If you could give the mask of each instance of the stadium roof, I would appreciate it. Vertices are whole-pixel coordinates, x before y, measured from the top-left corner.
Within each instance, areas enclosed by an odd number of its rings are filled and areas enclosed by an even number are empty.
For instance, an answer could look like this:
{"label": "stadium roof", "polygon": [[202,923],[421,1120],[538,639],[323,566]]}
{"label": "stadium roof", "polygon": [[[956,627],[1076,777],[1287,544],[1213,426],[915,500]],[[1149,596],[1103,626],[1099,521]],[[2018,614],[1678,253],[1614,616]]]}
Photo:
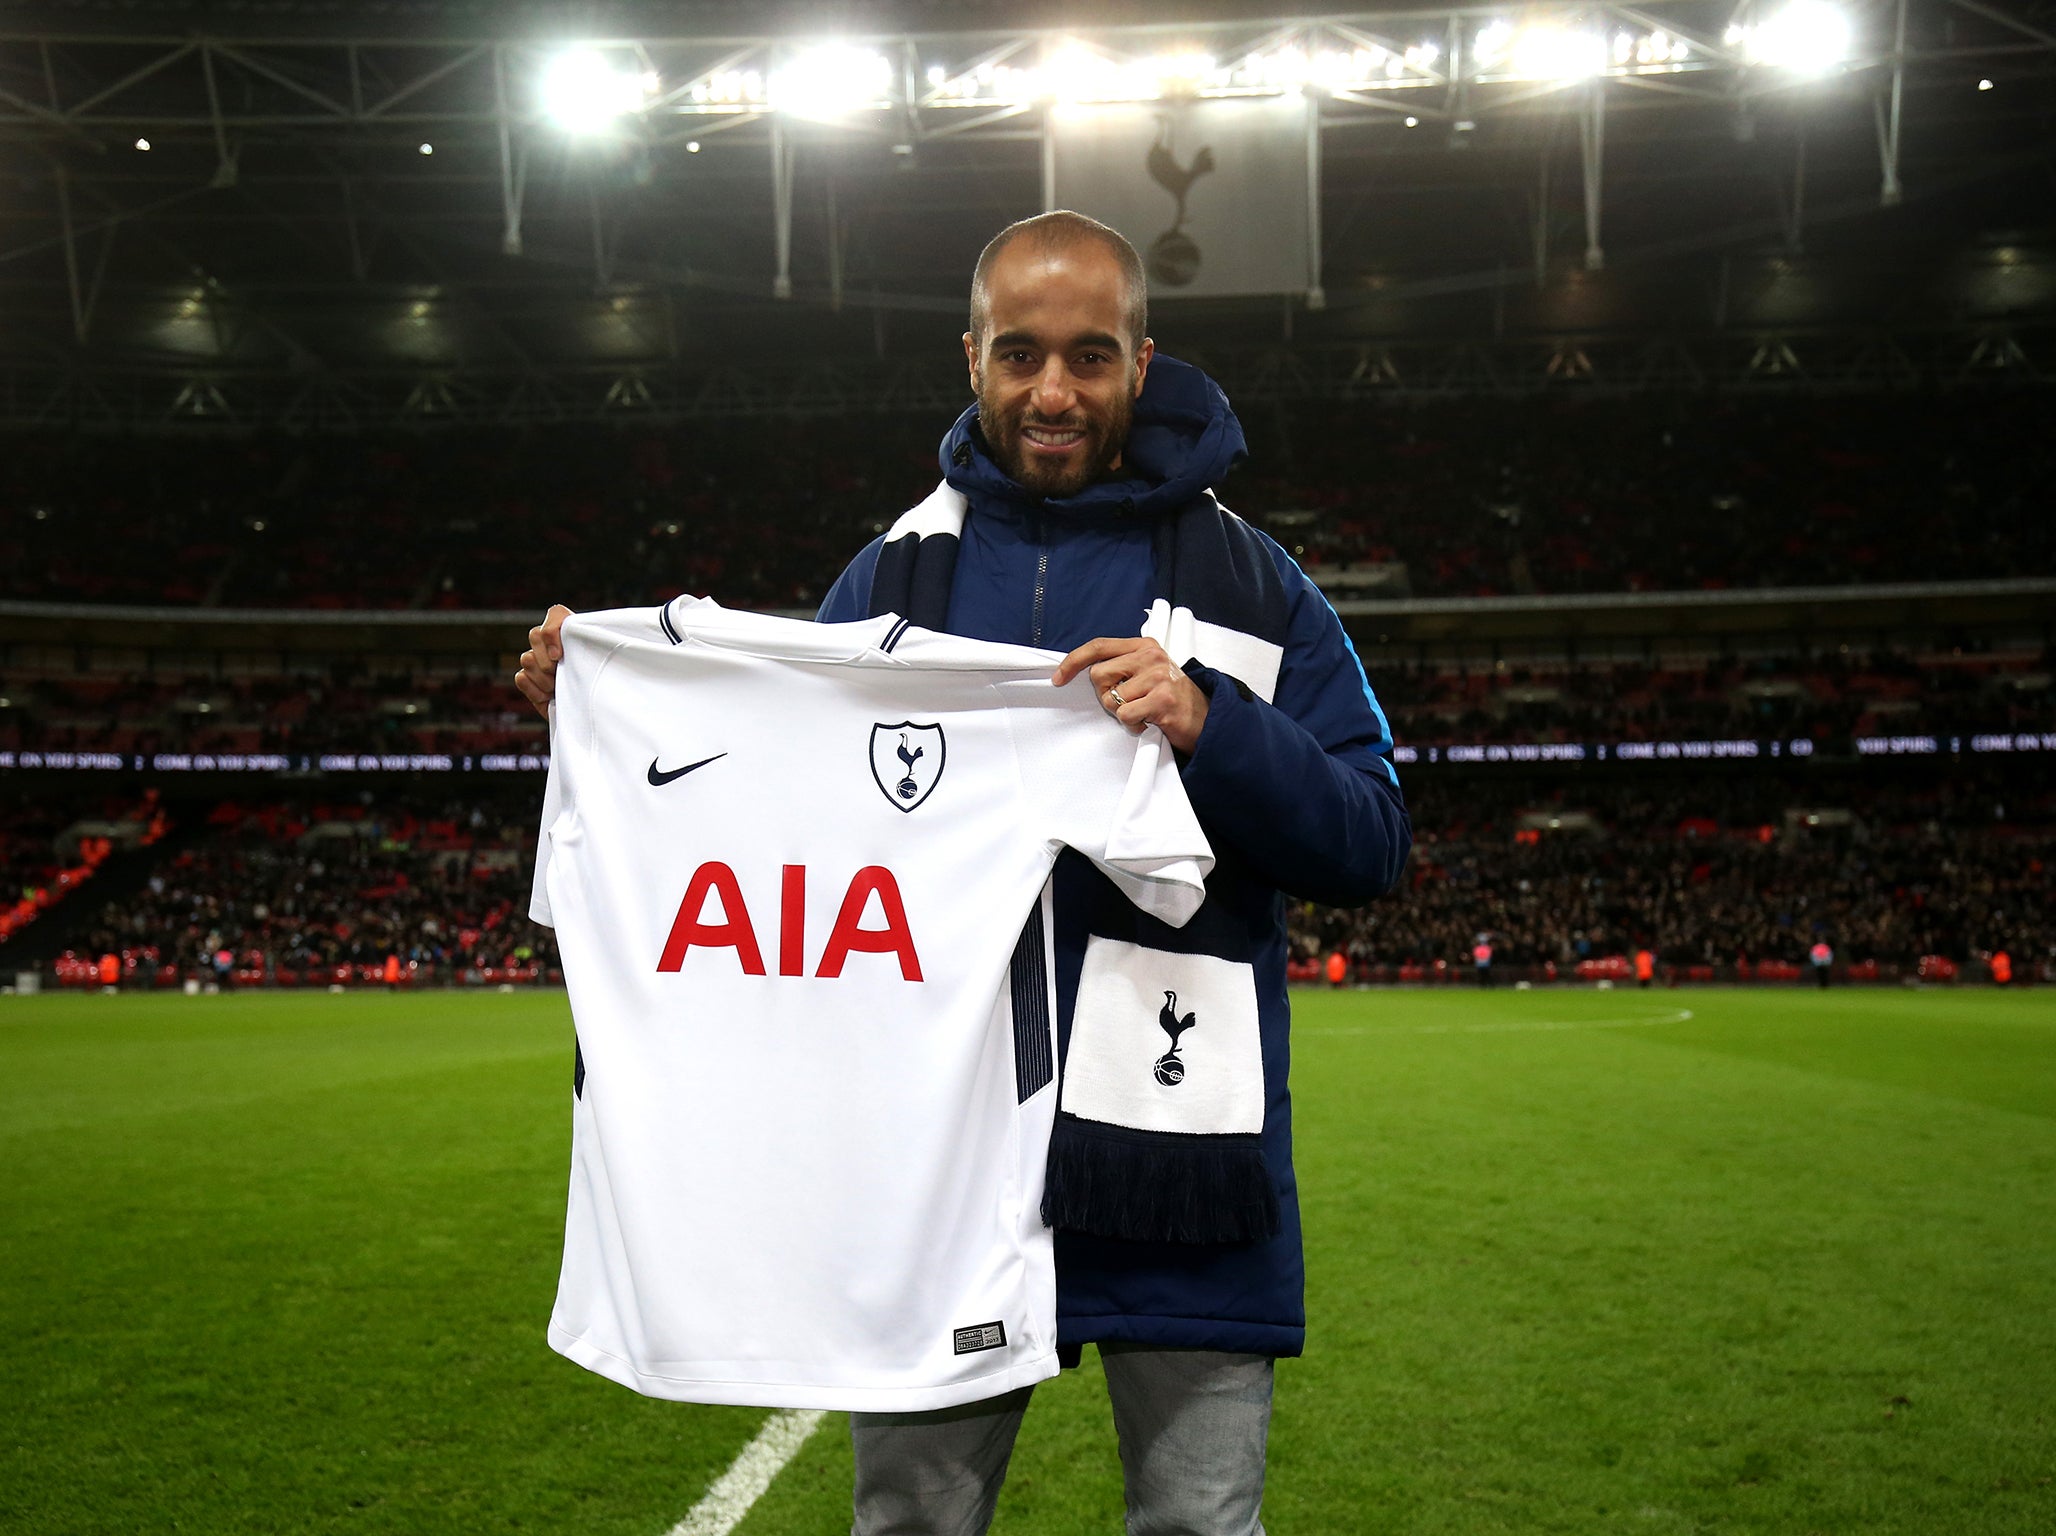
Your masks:
{"label": "stadium roof", "polygon": [[[239,418],[297,400],[303,425],[462,415],[483,400],[505,420],[576,409],[672,408],[740,394],[789,405],[791,358],[837,376],[824,398],[866,403],[878,380],[949,356],[975,251],[997,226],[1042,207],[1041,123],[1054,59],[1070,48],[1168,95],[1244,88],[1257,62],[1296,58],[1321,102],[1323,309],[1290,299],[1160,302],[1154,329],[1172,347],[1248,357],[1289,343],[1318,377],[1444,349],[1423,371],[1453,378],[1449,347],[1513,351],[1516,374],[1667,345],[1698,360],[1660,383],[1726,378],[1719,356],[1769,357],[1771,378],[1807,377],[1807,348],[2036,375],[2056,305],[2056,245],[2047,211],[2056,6],[2008,0],[1853,0],[1839,56],[1775,57],[1755,40],[1785,1],[1651,0],[1646,4],[1413,6],[1303,19],[1254,5],[1099,6],[1085,28],[1067,6],[928,3],[768,7],[713,3],[562,8],[473,4],[109,3],[18,6],[0,26],[0,421]],[[595,138],[568,135],[547,117],[538,91],[550,62],[582,42],[647,81],[638,109]],[[780,70],[820,58],[828,45],[845,70],[887,66],[832,122],[776,96]],[[1177,76],[1175,61],[1202,55],[1218,76]]]}

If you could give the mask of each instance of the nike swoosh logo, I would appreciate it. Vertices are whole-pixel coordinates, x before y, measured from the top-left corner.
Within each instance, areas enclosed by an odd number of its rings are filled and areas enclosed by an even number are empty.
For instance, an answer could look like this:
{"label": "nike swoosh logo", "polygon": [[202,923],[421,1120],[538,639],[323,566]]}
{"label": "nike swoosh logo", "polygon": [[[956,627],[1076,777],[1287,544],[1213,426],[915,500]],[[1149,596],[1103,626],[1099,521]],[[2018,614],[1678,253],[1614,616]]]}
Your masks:
{"label": "nike swoosh logo", "polygon": [[657,760],[653,759],[647,774],[648,783],[654,787],[661,787],[699,768],[728,755],[724,752],[670,771],[660,772],[657,765]]}

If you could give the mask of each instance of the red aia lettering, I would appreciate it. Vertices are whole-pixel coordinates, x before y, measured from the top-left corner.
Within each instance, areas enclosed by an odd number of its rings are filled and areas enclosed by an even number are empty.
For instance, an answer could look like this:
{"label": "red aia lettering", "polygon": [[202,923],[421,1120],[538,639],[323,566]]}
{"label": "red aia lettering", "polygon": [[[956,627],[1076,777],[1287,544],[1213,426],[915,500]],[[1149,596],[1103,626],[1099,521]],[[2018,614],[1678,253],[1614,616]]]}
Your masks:
{"label": "red aia lettering", "polygon": [[[712,862],[701,865],[691,878],[668,937],[658,966],[659,972],[676,972],[681,968],[686,951],[693,946],[736,948],[745,975],[764,976],[765,968],[749,914],[733,871],[724,863]],[[719,894],[724,921],[718,924],[703,922],[706,899],[710,890]]]}
{"label": "red aia lettering", "polygon": [[[881,866],[866,866],[852,877],[814,975],[821,978],[839,978],[850,953],[890,954],[897,958],[903,979],[917,983],[924,979],[899,888],[892,872]],[[733,871],[725,864],[710,861],[693,872],[657,966],[660,972],[679,972],[687,951],[693,947],[734,948],[744,975],[763,976],[766,972],[755,930]],[[778,955],[780,976],[804,976],[805,866],[787,865],[781,869]],[[875,894],[883,920],[882,927],[860,927]],[[708,894],[719,896],[722,922],[705,920]]]}
{"label": "red aia lettering", "polygon": [[804,976],[804,960],[803,956],[806,870],[804,866],[788,865],[782,867],[781,888],[780,976]]}
{"label": "red aia lettering", "polygon": [[[831,936],[817,969],[817,977],[839,977],[848,954],[853,951],[896,954],[904,980],[918,982],[923,979],[898,886],[890,871],[880,866],[867,866],[855,874],[842,902]],[[886,924],[882,929],[862,929],[858,925],[874,892],[879,898]]]}

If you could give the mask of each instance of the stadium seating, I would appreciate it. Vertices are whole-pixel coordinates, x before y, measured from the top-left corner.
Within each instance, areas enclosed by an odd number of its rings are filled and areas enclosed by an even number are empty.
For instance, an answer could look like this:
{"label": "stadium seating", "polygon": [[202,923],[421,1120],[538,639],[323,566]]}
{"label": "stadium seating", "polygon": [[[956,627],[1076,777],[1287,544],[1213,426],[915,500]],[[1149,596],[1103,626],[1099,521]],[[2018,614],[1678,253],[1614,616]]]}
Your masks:
{"label": "stadium seating", "polygon": [[81,891],[117,849],[146,848],[158,842],[170,828],[170,819],[155,790],[142,793],[49,792],[16,798],[0,812],[0,946],[50,911]]}
{"label": "stadium seating", "polygon": [[[1373,664],[1373,680],[1398,740],[1416,749],[1461,743],[1783,737],[1845,747],[1852,738],[1881,734],[2040,731],[2056,728],[2055,659],[2045,652],[1953,648],[1779,656],[1649,665],[1561,661],[1551,665]],[[16,666],[0,679],[0,751],[158,753],[534,753],[548,749],[544,724],[515,694],[493,660],[465,660],[451,671],[380,660],[372,674],[359,676],[363,662],[294,660],[295,671],[259,675],[140,678]]]}
{"label": "stadium seating", "polygon": [[[103,453],[93,438],[22,438],[0,465],[0,597],[220,606],[539,609],[553,599],[584,608],[642,602],[690,590],[739,606],[811,609],[850,553],[934,484],[934,446],[947,423],[926,416],[831,421],[734,421],[614,430],[585,426],[379,438],[167,439],[148,454]],[[1446,596],[1779,586],[2048,574],[2056,570],[2056,531],[2028,510],[2056,467],[2042,393],[1942,397],[1462,401],[1400,407],[1319,404],[1249,412],[1252,461],[1222,489],[1230,505],[1269,529],[1322,577],[1348,583],[1374,568],[1391,595]]]}
{"label": "stadium seating", "polygon": [[98,986],[102,956],[116,955],[125,985],[330,986],[495,985],[561,980],[552,935],[526,919],[535,834],[532,798],[520,793],[442,798],[400,790],[371,804],[309,796],[202,807],[203,837],[176,852],[131,896],[104,905],[54,966],[60,985]]}
{"label": "stadium seating", "polygon": [[[1340,951],[1348,980],[1469,980],[1476,936],[1490,934],[1500,976],[1634,983],[1633,951],[1652,948],[1666,980],[1811,981],[1805,952],[1826,936],[1843,980],[1976,980],[2001,946],[2026,982],[2056,963],[2048,870],[2056,842],[2046,771],[1979,766],[1971,732],[2056,741],[2056,664],[2045,630],[1763,637],[1690,649],[1653,619],[1645,651],[1540,640],[1501,662],[1457,643],[1365,649],[1398,742],[1419,842],[1405,893],[1359,914],[1304,908],[1293,917],[1295,974],[1310,980]],[[508,688],[506,654],[354,652],[298,636],[290,647],[183,657],[166,644],[143,665],[113,642],[9,645],[0,677],[0,766],[64,753],[122,773],[182,753],[180,803],[86,794],[20,797],[0,821],[0,948],[91,875],[115,843],[58,836],[93,813],[141,818],[152,878],[108,903],[65,906],[63,979],[89,986],[111,952],[127,985],[405,985],[549,980],[552,937],[523,918],[540,782],[531,771],[467,775],[469,764],[534,769],[548,748],[544,725]],[[102,452],[91,436],[20,438],[0,463],[0,597],[296,610],[593,608],[702,590],[736,605],[809,612],[847,556],[932,485],[939,420],[878,419],[436,433],[378,438],[173,438],[138,454]],[[1924,397],[1465,402],[1251,411],[1252,461],[1223,490],[1340,596],[1592,593],[2056,574],[2056,523],[2030,514],[2056,466],[2040,393]],[[1514,778],[1450,769],[1479,747],[1731,740],[1816,748],[1821,773],[1655,771],[1647,776]],[[426,754],[451,773],[381,773],[373,790],[293,790],[270,771],[330,768],[329,754]],[[228,803],[206,770],[228,754],[278,755]],[[1936,758],[1861,774],[1832,763],[1906,743]],[[173,817],[183,826],[172,852],[151,851]]]}
{"label": "stadium seating", "polygon": [[[1652,949],[1663,981],[1812,982],[1806,952],[1822,937],[1835,949],[1837,981],[1984,980],[1995,949],[2012,956],[2015,984],[2056,979],[2056,787],[2032,770],[1766,772],[1761,768],[1723,773],[1686,769],[1553,780],[1440,770],[1407,776],[1418,842],[1401,892],[1358,913],[1300,905],[1290,915],[1295,978],[1316,981],[1328,954],[1343,953],[1350,982],[1470,982],[1475,938],[1489,934],[1499,979],[1632,982],[1634,950]],[[525,919],[535,831],[535,785],[509,782],[481,792],[400,779],[344,799],[333,792],[186,804],[175,811],[198,834],[171,851],[127,897],[90,911],[56,970],[63,984],[98,986],[102,955],[118,956],[123,984],[419,986],[546,982],[559,978],[552,934]]]}
{"label": "stadium seating", "polygon": [[1819,938],[1832,946],[1839,980],[1954,979],[2002,949],[2013,958],[2015,980],[2056,979],[2056,792],[2044,774],[1965,771],[1891,782],[1859,774],[1777,775],[1760,770],[1655,781],[1507,782],[1417,773],[1408,782],[1418,841],[1402,893],[1357,913],[1303,906],[1293,913],[1292,952],[1300,979],[1316,980],[1326,955],[1344,953],[1352,981],[1473,981],[1471,950],[1481,933],[1489,937],[1499,979],[1628,981],[1630,955],[1646,945],[1659,959],[1663,980],[1788,981],[1811,976],[1807,953]]}

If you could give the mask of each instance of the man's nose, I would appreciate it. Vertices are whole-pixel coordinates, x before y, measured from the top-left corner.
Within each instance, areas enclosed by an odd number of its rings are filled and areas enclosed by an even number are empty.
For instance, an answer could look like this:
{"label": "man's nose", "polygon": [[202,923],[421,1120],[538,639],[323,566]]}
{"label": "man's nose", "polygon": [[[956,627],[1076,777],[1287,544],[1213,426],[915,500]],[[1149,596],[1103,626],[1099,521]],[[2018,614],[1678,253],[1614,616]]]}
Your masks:
{"label": "man's nose", "polygon": [[1075,385],[1065,360],[1053,357],[1045,362],[1034,391],[1034,404],[1037,414],[1048,420],[1060,419],[1070,412],[1076,400]]}

